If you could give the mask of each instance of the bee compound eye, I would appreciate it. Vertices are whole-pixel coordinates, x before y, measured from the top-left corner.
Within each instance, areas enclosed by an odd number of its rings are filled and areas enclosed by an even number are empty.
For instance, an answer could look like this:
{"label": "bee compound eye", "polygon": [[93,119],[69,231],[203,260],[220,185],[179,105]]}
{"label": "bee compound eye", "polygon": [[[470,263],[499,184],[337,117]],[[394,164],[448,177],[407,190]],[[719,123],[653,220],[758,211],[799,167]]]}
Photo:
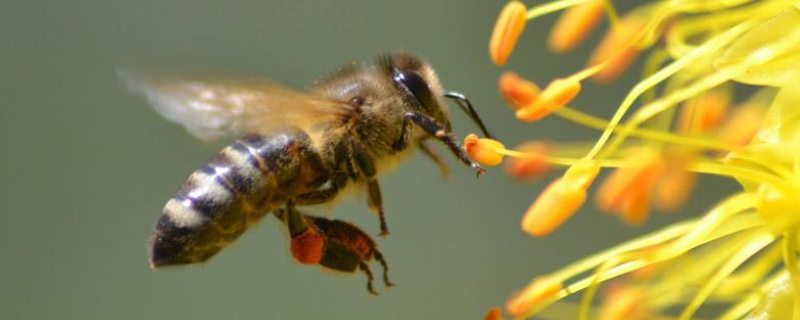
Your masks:
{"label": "bee compound eye", "polygon": [[434,98],[426,80],[418,73],[412,70],[401,70],[395,69],[393,79],[395,86],[406,95],[409,95],[415,99],[422,108],[428,109],[434,104]]}

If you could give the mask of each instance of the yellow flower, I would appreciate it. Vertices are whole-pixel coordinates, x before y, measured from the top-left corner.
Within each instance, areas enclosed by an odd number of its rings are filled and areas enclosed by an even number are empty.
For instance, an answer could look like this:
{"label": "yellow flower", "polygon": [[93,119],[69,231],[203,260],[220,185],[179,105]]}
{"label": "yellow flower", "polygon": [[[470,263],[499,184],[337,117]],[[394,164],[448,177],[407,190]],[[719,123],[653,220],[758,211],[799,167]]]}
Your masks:
{"label": "yellow flower", "polygon": [[[542,120],[550,114],[603,132],[592,145],[561,143],[547,151],[507,150],[500,143],[492,144],[492,160],[500,154],[523,160],[530,159],[570,168],[541,192],[523,218],[522,228],[538,238],[550,234],[579,210],[598,171],[607,167],[617,169],[597,191],[599,207],[618,213],[631,223],[642,223],[652,201],[656,210],[676,210],[690,195],[697,173],[729,177],[742,188],[695,218],[626,242],[536,278],[523,291],[508,301],[507,312],[519,319],[526,319],[572,295],[582,294],[577,319],[690,319],[708,303],[717,306],[706,310],[713,319],[800,320],[800,268],[797,261],[800,227],[800,0],[657,0],[617,17],[612,0],[555,0],[527,8],[516,1],[498,20],[500,39],[492,41],[493,57],[501,65],[509,57],[524,25],[519,19],[529,20],[567,9],[551,35],[551,47],[560,52],[574,48],[598,21],[601,3],[612,25],[590,60],[589,67],[570,76],[555,80],[540,92],[518,77],[501,81],[501,92],[514,107],[515,116],[522,121]],[[602,119],[568,105],[581,89],[582,81],[590,77],[605,83],[616,78],[640,55],[645,59],[642,79],[630,89],[611,119]],[[613,279],[619,290],[599,290]],[[600,308],[593,307],[596,294],[605,295]],[[743,92],[755,92],[744,102],[740,98]]]}

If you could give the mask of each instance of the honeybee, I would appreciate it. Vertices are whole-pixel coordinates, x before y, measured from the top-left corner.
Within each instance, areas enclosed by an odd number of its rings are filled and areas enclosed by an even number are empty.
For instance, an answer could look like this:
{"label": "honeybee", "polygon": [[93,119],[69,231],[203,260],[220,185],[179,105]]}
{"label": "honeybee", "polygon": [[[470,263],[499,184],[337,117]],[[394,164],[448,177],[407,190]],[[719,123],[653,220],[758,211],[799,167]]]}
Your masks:
{"label": "honeybee", "polygon": [[468,99],[460,94],[443,90],[431,66],[422,60],[405,52],[381,55],[373,65],[350,65],[317,82],[307,91],[299,91],[262,79],[158,76],[122,71],[121,76],[133,92],[143,95],[162,116],[183,126],[194,136],[206,141],[237,134],[240,138],[216,154],[203,166],[191,174],[165,206],[157,221],[150,245],[150,263],[153,268],[203,262],[210,258],[271,212],[288,227],[291,238],[291,250],[295,259],[304,264],[317,264],[330,269],[354,273],[357,267],[368,275],[368,290],[373,293],[372,274],[366,263],[374,258],[384,267],[384,284],[391,285],[386,274],[387,264],[372,239],[360,229],[346,222],[313,216],[297,211],[296,206],[330,203],[347,188],[366,190],[368,208],[378,214],[381,235],[388,235],[378,177],[394,162],[408,155],[411,150],[420,149],[437,164],[445,175],[449,172],[443,161],[426,142],[431,137],[443,142],[455,156],[479,175],[485,171],[465,154],[457,138],[453,135],[444,98],[454,99],[486,135],[490,136]]}

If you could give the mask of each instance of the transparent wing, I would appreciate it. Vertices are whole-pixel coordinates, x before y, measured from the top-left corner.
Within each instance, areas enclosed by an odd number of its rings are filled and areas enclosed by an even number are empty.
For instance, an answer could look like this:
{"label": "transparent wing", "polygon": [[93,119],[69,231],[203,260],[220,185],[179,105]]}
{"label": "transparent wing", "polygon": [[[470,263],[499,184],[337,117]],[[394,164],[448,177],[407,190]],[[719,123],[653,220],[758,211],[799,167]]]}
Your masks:
{"label": "transparent wing", "polygon": [[185,127],[193,135],[204,140],[211,140],[226,136],[255,132],[266,132],[287,126],[295,126],[308,129],[322,122],[332,121],[352,111],[350,106],[343,102],[298,91],[264,79],[240,77],[192,77],[170,76],[126,70],[122,70],[118,72],[130,90],[145,97],[162,116]]}

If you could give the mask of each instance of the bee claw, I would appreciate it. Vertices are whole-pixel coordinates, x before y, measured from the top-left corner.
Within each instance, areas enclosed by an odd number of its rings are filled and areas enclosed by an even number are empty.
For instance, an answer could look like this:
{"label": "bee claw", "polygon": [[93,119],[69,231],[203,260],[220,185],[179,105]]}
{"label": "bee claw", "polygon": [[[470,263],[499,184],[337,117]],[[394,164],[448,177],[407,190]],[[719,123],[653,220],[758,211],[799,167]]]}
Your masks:
{"label": "bee claw", "polygon": [[479,177],[487,172],[486,171],[483,167],[482,167],[479,165],[473,163],[471,166],[473,170],[475,170],[477,177]]}

